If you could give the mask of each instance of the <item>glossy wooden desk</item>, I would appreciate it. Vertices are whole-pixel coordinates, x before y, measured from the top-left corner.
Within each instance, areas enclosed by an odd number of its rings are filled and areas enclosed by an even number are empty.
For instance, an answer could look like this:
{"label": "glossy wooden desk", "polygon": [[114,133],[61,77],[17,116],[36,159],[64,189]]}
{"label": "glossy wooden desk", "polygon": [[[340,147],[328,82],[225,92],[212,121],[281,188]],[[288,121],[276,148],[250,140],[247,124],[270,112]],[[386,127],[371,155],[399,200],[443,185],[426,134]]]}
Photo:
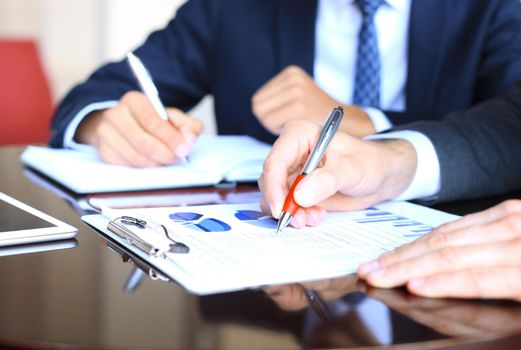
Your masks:
{"label": "glossy wooden desk", "polygon": [[[37,184],[38,178],[23,168],[18,160],[22,147],[0,148],[0,190],[79,228],[76,248],[0,257],[0,347],[35,348],[231,349],[294,349],[310,347],[332,348],[377,346],[379,341],[371,330],[388,327],[387,338],[392,343],[401,343],[398,348],[502,349],[521,348],[521,320],[521,305],[511,303],[431,300],[412,297],[400,290],[390,291],[368,290],[369,299],[359,293],[357,298],[339,298],[358,313],[335,312],[330,322],[322,322],[314,311],[294,295],[287,295],[281,305],[286,307],[293,302],[294,311],[284,311],[262,291],[248,291],[201,297],[191,295],[175,284],[150,279],[107,248],[107,242],[81,222],[79,212],[86,208],[84,198],[63,199],[71,193],[55,194],[45,183]],[[253,186],[236,189],[204,189],[164,192],[156,196],[163,205],[188,203],[241,201],[256,195]],[[354,285],[348,279],[330,284],[338,297],[351,291]],[[381,311],[359,307],[369,301]],[[468,204],[451,206],[461,213]],[[498,333],[515,334],[510,337],[499,337]],[[360,313],[370,315],[360,322]],[[390,311],[385,304],[398,311]]]}

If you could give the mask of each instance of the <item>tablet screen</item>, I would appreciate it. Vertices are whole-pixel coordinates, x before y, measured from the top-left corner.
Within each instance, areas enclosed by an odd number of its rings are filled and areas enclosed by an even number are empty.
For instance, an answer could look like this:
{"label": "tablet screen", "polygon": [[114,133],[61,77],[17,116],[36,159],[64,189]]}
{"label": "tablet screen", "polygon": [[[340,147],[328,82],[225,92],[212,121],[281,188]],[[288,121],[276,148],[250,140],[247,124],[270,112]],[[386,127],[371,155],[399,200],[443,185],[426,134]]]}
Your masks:
{"label": "tablet screen", "polygon": [[32,229],[39,228],[54,227],[55,225],[15,206],[0,199],[0,223],[1,231],[16,231]]}
{"label": "tablet screen", "polygon": [[1,192],[0,193],[0,246],[33,243],[66,239],[74,237],[77,233],[77,229],[28,205],[17,200]]}

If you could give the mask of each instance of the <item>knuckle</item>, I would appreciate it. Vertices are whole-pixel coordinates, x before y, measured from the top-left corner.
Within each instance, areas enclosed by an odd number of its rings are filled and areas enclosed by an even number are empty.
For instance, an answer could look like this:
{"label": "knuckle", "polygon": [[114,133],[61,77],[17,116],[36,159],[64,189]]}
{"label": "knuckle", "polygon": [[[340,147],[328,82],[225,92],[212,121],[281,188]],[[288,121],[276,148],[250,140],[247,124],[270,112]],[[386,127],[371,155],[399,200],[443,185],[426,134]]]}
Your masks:
{"label": "knuckle", "polygon": [[475,291],[475,296],[479,298],[482,298],[484,294],[483,286],[481,282],[482,280],[482,273],[485,272],[481,269],[468,269],[467,272],[468,279],[470,284],[469,289]]}
{"label": "knuckle", "polygon": [[139,156],[133,156],[128,159],[128,160],[131,166],[134,167],[138,168],[142,168],[150,166],[149,162],[143,157]]}
{"label": "knuckle", "polygon": [[119,119],[119,114],[117,109],[115,108],[109,108],[103,112],[103,119],[108,122],[112,124],[115,124]]}
{"label": "knuckle", "polygon": [[448,247],[440,250],[438,250],[437,254],[440,262],[442,265],[450,267],[455,266],[457,265],[459,261],[458,256],[459,258],[459,253],[457,249],[457,248],[452,247]]}
{"label": "knuckle", "polygon": [[130,91],[128,92],[127,92],[121,97],[120,102],[121,104],[126,105],[130,104],[141,97],[141,93],[140,93],[136,91]]}
{"label": "knuckle", "polygon": [[513,264],[516,266],[520,266],[521,268],[521,254],[517,253],[521,251],[521,237],[516,237],[511,243],[509,247],[508,260]]}
{"label": "knuckle", "polygon": [[521,301],[521,280],[519,277],[521,274],[521,268],[519,267],[514,269],[513,269],[508,275],[507,285],[510,287],[513,292],[513,298],[517,300],[517,301]]}
{"label": "knuckle", "polygon": [[487,275],[486,282],[482,282],[483,279],[481,274],[478,279],[476,276],[476,284],[481,285],[483,290],[480,294],[481,297],[485,297],[490,293],[486,293],[484,289],[490,290],[490,286],[501,286],[508,293],[508,297],[514,299],[521,300],[521,280],[519,277],[521,273],[521,267],[511,267],[503,269],[502,273],[498,273],[497,270],[486,269],[484,268],[481,270]]}
{"label": "knuckle", "polygon": [[520,214],[521,212],[521,200],[510,199],[510,200],[505,201],[499,205],[500,208],[502,212],[506,214],[519,212]]}
{"label": "knuckle", "polygon": [[262,117],[264,113],[263,112],[262,106],[258,103],[254,101],[253,100],[252,106],[252,110],[254,115],[258,117]]}
{"label": "knuckle", "polygon": [[304,92],[301,86],[299,85],[294,85],[290,90],[290,96],[291,96],[293,100],[298,100],[303,97],[304,93]]}
{"label": "knuckle", "polygon": [[517,214],[510,214],[506,216],[503,218],[503,222],[506,227],[506,229],[510,231],[511,232],[521,233],[521,213],[519,214],[515,213]]}
{"label": "knuckle", "polygon": [[303,74],[299,71],[292,74],[289,78],[289,82],[294,86],[301,86],[305,81]]}
{"label": "knuckle", "polygon": [[426,240],[426,244],[428,248],[433,249],[441,246],[445,246],[446,245],[448,241],[448,237],[446,234],[442,233],[437,233],[439,234],[433,234],[428,238]]}
{"label": "knuckle", "polygon": [[291,105],[292,112],[296,118],[297,117],[303,115],[305,111],[305,107],[303,103],[302,103],[300,99],[296,99]]}
{"label": "knuckle", "polygon": [[303,70],[299,67],[295,65],[290,65],[285,69],[286,73],[287,73],[293,76],[294,75],[299,75],[302,71]]}
{"label": "knuckle", "polygon": [[140,151],[145,154],[150,154],[154,152],[154,146],[153,142],[149,139],[145,137],[136,136],[133,142],[136,149]]}
{"label": "knuckle", "polygon": [[281,135],[288,133],[294,133],[299,134],[303,132],[308,128],[310,127],[310,122],[300,119],[292,119],[285,123],[285,124],[281,133]]}
{"label": "knuckle", "polygon": [[142,121],[142,122],[147,130],[151,133],[155,135],[156,135],[160,133],[164,130],[165,130],[165,124],[163,120],[159,118],[147,118]]}
{"label": "knuckle", "polygon": [[274,166],[274,162],[275,163],[272,156],[271,155],[267,157],[267,158],[263,164],[263,174],[259,179],[259,184],[264,184],[266,175],[268,175],[273,172],[276,168],[276,166]]}

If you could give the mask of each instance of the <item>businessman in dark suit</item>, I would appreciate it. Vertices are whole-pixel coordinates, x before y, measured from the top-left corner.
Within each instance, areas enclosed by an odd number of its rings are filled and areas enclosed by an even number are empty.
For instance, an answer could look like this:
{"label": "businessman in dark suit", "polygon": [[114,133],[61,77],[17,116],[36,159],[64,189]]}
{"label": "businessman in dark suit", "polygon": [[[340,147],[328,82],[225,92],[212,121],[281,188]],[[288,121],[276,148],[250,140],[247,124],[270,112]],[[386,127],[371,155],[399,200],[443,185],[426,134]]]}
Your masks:
{"label": "businessman in dark suit", "polygon": [[[441,201],[472,198],[509,192],[521,188],[521,82],[505,96],[478,105],[468,111],[451,114],[442,121],[421,121],[402,126],[402,130],[389,132],[387,139],[361,140],[344,133],[338,133],[328,148],[323,166],[306,176],[295,189],[294,199],[302,207],[293,218],[293,226],[315,225],[323,218],[326,210],[349,210],[366,208],[383,201],[399,197],[415,181],[423,154],[416,152],[411,142],[393,136],[408,129],[422,134],[432,142],[439,163],[440,187],[431,199]],[[521,245],[521,200],[511,200],[485,211],[442,226],[418,240],[400,248],[360,267],[359,275],[373,285],[379,287],[392,287],[406,284],[411,292],[426,296],[506,298],[521,301],[521,261],[518,256]],[[262,208],[278,218],[291,181],[308,154],[319,131],[319,126],[307,121],[296,121],[289,124],[276,142],[264,165],[264,173],[259,182],[263,195]]]}
{"label": "businessman in dark suit", "polygon": [[355,135],[364,135],[415,120],[436,120],[455,110],[463,110],[478,102],[502,93],[521,77],[521,4],[516,0],[401,0],[358,0],[354,2],[335,0],[212,1],[192,0],[179,9],[175,18],[165,29],[152,34],[135,52],[150,70],[165,105],[178,108],[168,110],[176,128],[161,121],[143,95],[132,91],[138,88],[125,62],[112,63],[100,68],[85,82],[74,88],[61,103],[54,118],[51,145],[55,147],[73,147],[80,143],[90,143],[98,146],[102,158],[110,162],[146,166],[166,164],[187,153],[193,140],[201,130],[201,124],[183,114],[207,94],[214,95],[218,132],[222,134],[247,134],[271,143],[288,119],[301,118],[320,122],[331,106],[342,103],[350,115],[343,129]]}

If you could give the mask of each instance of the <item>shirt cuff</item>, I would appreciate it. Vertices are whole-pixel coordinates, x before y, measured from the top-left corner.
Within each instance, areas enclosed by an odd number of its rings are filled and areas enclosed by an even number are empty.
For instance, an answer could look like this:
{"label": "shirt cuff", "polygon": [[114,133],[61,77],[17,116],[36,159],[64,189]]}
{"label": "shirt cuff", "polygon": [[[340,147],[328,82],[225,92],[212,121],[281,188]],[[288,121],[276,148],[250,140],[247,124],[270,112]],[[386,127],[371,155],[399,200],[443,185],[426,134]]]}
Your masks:
{"label": "shirt cuff", "polygon": [[63,142],[64,148],[68,148],[81,150],[88,146],[83,144],[75,142],[74,137],[77,129],[79,125],[87,115],[95,111],[111,108],[115,107],[118,103],[118,101],[106,101],[104,102],[99,102],[90,104],[85,107],[78,112],[73,118],[70,122],[66,129],[64,134],[64,138]]}
{"label": "shirt cuff", "polygon": [[435,149],[429,138],[425,135],[416,131],[404,130],[402,131],[397,131],[384,134],[372,135],[365,138],[366,140],[389,139],[404,139],[411,143],[415,149],[417,156],[417,168],[413,179],[411,183],[405,191],[395,199],[398,200],[406,200],[419,199],[428,200],[433,199],[439,192],[441,187],[440,168],[439,160]]}
{"label": "shirt cuff", "polygon": [[369,107],[363,107],[364,112],[368,115],[375,129],[376,134],[377,133],[382,132],[390,129],[394,126],[393,125],[392,123],[382,111],[378,109]]}

